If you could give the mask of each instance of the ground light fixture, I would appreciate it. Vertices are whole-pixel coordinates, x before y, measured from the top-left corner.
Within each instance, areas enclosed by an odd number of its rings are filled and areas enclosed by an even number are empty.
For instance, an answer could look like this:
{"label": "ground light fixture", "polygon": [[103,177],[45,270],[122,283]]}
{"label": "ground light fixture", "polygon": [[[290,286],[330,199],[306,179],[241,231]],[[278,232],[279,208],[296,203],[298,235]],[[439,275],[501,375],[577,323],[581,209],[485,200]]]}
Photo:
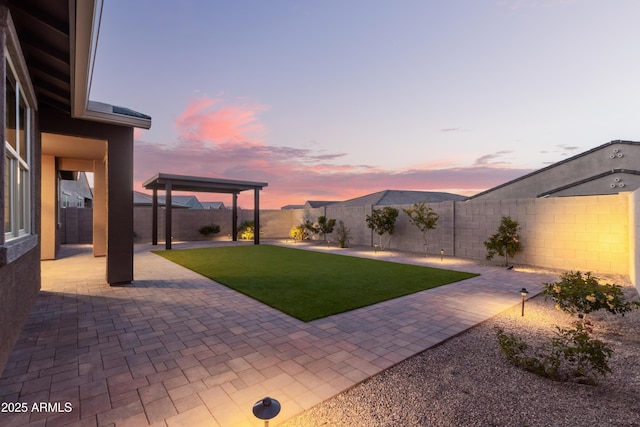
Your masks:
{"label": "ground light fixture", "polygon": [[521,315],[523,318],[524,314],[525,299],[528,293],[529,293],[526,288],[523,287],[520,291],[520,293],[522,297],[522,306]]}
{"label": "ground light fixture", "polygon": [[259,419],[264,420],[264,426],[268,427],[269,421],[273,418],[278,415],[281,409],[281,404],[275,399],[269,397],[265,397],[254,404],[253,409],[253,415]]}
{"label": "ground light fixture", "polygon": [[379,245],[376,243],[374,243],[374,253],[377,253]]}
{"label": "ground light fixture", "polygon": [[443,261],[444,251],[444,249],[441,249],[440,252],[441,257],[441,261]]}

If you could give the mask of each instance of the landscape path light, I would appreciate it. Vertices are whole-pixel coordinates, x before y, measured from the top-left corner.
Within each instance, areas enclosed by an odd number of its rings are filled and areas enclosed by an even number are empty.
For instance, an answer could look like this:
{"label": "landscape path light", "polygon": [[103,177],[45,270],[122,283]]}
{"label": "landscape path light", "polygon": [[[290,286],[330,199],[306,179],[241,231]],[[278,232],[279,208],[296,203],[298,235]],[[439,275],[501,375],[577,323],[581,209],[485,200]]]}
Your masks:
{"label": "landscape path light", "polygon": [[443,261],[444,251],[444,249],[441,249],[440,252],[441,257],[441,261]]}
{"label": "landscape path light", "polygon": [[273,418],[278,415],[281,409],[280,403],[275,399],[269,397],[265,397],[254,404],[253,409],[253,415],[259,419],[264,420],[264,426],[268,427],[269,423],[269,420]]}
{"label": "landscape path light", "polygon": [[526,288],[523,287],[520,291],[522,298],[522,308],[521,315],[523,318],[524,314],[525,299],[528,293],[529,293]]}

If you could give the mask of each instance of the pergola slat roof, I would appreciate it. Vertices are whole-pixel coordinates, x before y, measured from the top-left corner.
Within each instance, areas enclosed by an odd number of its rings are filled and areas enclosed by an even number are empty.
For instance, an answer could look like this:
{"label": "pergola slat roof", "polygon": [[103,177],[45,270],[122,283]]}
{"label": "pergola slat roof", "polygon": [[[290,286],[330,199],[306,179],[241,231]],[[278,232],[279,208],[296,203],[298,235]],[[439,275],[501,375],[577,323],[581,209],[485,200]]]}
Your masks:
{"label": "pergola slat roof", "polygon": [[165,242],[166,249],[171,249],[171,208],[172,204],[171,197],[172,191],[200,192],[221,193],[233,194],[232,219],[232,239],[237,241],[237,196],[241,191],[254,190],[254,224],[255,228],[254,243],[259,245],[259,190],[267,186],[267,183],[192,176],[159,173],[143,183],[143,188],[153,190],[152,210],[153,214],[153,225],[152,244],[157,245],[157,211],[158,203],[157,190],[163,190],[167,193],[165,205],[167,206],[165,222],[166,233]]}

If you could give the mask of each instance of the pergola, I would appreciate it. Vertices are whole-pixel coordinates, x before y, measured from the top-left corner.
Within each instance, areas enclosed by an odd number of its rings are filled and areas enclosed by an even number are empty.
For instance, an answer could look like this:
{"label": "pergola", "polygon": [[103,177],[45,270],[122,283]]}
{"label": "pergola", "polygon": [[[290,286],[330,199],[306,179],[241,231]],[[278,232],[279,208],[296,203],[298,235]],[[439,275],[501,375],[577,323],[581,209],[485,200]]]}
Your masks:
{"label": "pergola", "polygon": [[172,191],[224,193],[233,195],[232,202],[232,237],[233,241],[237,240],[238,217],[237,212],[237,197],[240,192],[247,190],[254,190],[254,223],[255,227],[254,244],[259,244],[259,229],[260,225],[259,204],[259,190],[268,185],[267,183],[212,178],[159,173],[143,183],[143,188],[153,190],[152,211],[152,244],[157,246],[158,218],[158,190],[164,190],[166,194],[165,203],[166,208],[165,227],[165,249],[171,249],[172,222]]}

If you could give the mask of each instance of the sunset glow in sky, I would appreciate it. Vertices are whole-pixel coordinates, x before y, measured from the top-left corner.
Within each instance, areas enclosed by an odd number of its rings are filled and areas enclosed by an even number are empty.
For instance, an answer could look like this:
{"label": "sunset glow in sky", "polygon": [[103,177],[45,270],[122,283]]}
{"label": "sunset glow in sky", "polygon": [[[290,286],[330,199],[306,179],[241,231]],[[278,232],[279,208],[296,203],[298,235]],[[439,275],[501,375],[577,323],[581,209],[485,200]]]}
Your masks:
{"label": "sunset glow in sky", "polygon": [[[396,0],[105,0],[90,99],[128,107],[153,117],[150,131],[135,130],[135,187],[158,172],[268,182],[261,195],[261,208],[273,208],[315,200],[342,200],[386,189],[446,191],[470,195],[612,140],[640,140],[640,51],[639,0]],[[199,194],[199,200],[231,202],[227,195]],[[252,208],[252,195],[239,201],[242,207]]]}

